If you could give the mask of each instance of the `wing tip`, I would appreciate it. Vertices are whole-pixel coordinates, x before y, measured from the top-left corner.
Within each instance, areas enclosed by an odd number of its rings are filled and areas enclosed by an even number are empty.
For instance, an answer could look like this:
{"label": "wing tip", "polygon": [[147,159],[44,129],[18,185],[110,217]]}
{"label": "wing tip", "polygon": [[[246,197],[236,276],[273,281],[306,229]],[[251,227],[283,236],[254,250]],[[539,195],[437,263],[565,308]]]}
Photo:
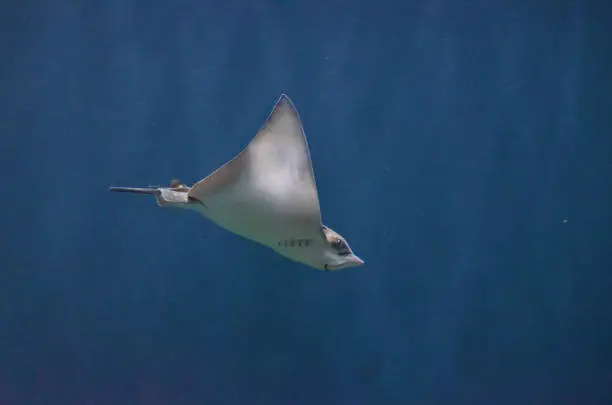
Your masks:
{"label": "wing tip", "polygon": [[281,93],[264,123],[264,128],[274,122],[274,117],[278,114],[284,111],[288,111],[301,126],[301,119],[296,107],[292,101],[287,94],[286,92]]}
{"label": "wing tip", "polygon": [[290,98],[287,93],[283,92],[282,92],[279,97],[277,101],[277,104],[281,102],[287,102],[288,104],[292,104],[292,102]]}
{"label": "wing tip", "polygon": [[283,107],[287,107],[289,109],[295,114],[297,114],[297,109],[296,109],[294,104],[290,98],[287,94],[283,92],[279,97],[276,102],[272,111],[274,111],[273,112],[279,108]]}

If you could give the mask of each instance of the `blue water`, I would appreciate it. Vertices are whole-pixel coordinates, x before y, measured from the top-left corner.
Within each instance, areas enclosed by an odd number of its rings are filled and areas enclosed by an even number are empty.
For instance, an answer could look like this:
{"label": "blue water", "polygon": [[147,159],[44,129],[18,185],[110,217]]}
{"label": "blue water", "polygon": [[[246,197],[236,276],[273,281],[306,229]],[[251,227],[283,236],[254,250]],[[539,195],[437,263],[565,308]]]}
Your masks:
{"label": "blue water", "polygon": [[[0,216],[0,405],[322,404],[589,405],[612,403],[612,238],[611,10],[605,2],[444,0],[380,2],[164,1],[46,1],[3,2],[0,16],[0,164],[2,191]],[[253,137],[281,92],[287,92],[300,112],[309,141],[325,223],[345,236],[367,267],[331,273],[314,271],[225,231],[193,213],[158,209],[150,198],[107,193],[108,185],[166,184],[176,176],[191,185],[236,154]]]}

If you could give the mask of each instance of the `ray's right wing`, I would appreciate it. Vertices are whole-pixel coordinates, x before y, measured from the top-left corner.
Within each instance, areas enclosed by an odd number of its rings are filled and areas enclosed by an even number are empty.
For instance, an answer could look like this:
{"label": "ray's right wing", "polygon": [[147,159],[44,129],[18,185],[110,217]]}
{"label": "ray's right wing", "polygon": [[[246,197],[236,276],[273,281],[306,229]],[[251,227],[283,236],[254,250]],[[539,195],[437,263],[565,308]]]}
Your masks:
{"label": "ray's right wing", "polygon": [[219,200],[225,205],[245,205],[245,201],[253,206],[265,204],[268,209],[291,222],[292,219],[313,229],[321,227],[321,219],[318,196],[308,145],[298,113],[287,95],[282,95],[276,103],[262,128],[243,151],[239,155],[193,186],[189,193],[189,197],[213,205],[215,200]]}

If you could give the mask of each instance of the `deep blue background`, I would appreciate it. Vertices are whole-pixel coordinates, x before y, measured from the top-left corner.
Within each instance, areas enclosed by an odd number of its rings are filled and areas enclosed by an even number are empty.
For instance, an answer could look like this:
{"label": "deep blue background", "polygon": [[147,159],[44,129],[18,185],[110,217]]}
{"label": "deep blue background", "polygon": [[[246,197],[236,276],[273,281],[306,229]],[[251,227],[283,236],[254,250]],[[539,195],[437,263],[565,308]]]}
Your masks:
{"label": "deep blue background", "polygon": [[[0,405],[71,404],[577,404],[612,404],[612,216],[611,21],[606,2],[450,0],[380,2],[352,1],[41,1],[3,1],[0,13],[0,385]],[[368,266],[335,273],[316,272],[220,229],[194,213],[158,209],[150,198],[107,193],[107,186],[165,184],[175,176],[191,184],[233,156],[252,138],[282,91],[286,91],[300,111],[311,148],[325,223],[343,234]]]}

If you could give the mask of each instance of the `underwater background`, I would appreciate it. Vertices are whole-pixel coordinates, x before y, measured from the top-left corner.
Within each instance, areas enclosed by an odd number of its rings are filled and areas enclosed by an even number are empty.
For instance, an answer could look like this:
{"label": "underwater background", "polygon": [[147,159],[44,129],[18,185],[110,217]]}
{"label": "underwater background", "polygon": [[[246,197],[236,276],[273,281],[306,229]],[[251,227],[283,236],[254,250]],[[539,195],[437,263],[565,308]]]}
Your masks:
{"label": "underwater background", "polygon": [[[450,404],[454,405],[551,404],[595,405],[612,403],[612,97],[611,6],[603,1],[408,0],[404,1],[136,1],[4,0],[0,12],[0,167],[2,190],[0,214],[0,405],[197,404]],[[195,213],[160,209],[150,197],[109,194],[108,186],[166,185],[175,177],[192,184],[238,153],[256,133],[282,91],[291,97],[301,116],[309,142],[325,223],[343,235],[367,266],[329,273],[313,270],[223,230]]]}

